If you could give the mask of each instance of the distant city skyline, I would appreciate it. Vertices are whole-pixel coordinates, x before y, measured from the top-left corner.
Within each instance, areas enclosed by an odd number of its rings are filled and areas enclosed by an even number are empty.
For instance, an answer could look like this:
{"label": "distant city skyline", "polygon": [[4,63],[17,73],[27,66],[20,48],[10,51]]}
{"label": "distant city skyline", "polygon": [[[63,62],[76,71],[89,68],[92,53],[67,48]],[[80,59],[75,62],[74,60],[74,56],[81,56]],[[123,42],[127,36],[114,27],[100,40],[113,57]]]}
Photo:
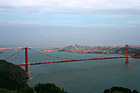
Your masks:
{"label": "distant city skyline", "polygon": [[0,45],[19,45],[30,46],[34,45],[43,46],[55,46],[60,45],[58,46],[75,45],[75,44],[82,45],[123,45],[127,44],[130,45],[140,45],[140,36],[139,38],[140,32],[140,1],[136,0],[23,0],[25,1],[17,0],[0,0]]}

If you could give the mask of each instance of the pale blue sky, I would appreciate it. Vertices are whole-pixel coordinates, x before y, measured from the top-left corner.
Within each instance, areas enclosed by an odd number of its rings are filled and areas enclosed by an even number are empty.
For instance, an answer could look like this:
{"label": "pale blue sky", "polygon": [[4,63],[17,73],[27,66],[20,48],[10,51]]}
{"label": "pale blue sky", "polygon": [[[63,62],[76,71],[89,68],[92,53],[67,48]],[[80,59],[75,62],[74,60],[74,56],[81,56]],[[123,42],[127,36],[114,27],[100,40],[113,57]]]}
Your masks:
{"label": "pale blue sky", "polygon": [[140,36],[139,38],[140,32],[140,0],[0,0],[0,45],[44,45],[50,46],[57,45],[61,46],[77,44],[84,45],[123,45],[127,44],[132,45],[140,45]]}

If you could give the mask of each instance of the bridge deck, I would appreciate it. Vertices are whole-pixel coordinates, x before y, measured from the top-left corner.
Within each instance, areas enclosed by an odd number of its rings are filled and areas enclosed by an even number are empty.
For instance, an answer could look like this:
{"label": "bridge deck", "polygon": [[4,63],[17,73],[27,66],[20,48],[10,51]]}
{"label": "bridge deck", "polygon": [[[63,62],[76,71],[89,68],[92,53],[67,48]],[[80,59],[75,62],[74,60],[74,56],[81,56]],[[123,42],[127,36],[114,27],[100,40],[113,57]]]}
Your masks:
{"label": "bridge deck", "polygon": [[[41,62],[36,62],[25,64],[26,63],[20,64],[17,65],[19,66],[32,65],[45,64],[53,63],[57,63],[70,62],[78,61],[91,60],[97,60],[110,59],[114,59],[121,58],[125,58],[125,56],[120,56],[122,57],[109,57],[95,58],[90,58],[78,59],[64,60],[57,61],[53,61]],[[127,56],[130,58],[132,56]]]}

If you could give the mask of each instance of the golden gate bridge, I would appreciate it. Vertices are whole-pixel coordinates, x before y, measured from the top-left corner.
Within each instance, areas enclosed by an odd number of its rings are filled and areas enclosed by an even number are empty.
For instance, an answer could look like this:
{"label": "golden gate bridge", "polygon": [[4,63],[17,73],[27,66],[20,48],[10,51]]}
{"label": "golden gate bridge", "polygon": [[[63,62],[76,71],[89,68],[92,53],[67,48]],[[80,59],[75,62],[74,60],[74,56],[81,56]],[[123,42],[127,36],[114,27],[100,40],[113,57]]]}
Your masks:
{"label": "golden gate bridge", "polygon": [[[115,56],[111,57],[105,57],[91,58],[86,58],[76,59],[72,59],[64,60],[64,58],[50,55],[42,53],[38,51],[36,51],[30,48],[26,47],[21,50],[25,50],[25,63],[19,64],[16,65],[21,66],[25,66],[25,71],[29,76],[28,66],[31,65],[47,64],[53,63],[57,63],[72,62],[78,61],[93,60],[99,60],[112,59],[125,58],[125,62],[127,65],[128,61],[128,58],[140,57],[140,56],[128,56],[128,45],[126,45],[125,48],[125,55],[123,56],[119,56],[113,57]],[[58,61],[53,61],[39,62],[35,62],[29,63],[28,60],[28,49],[41,54],[52,57],[58,58],[62,59]],[[13,56],[14,56],[20,52],[19,50],[17,53],[15,53],[7,58],[5,59],[8,59]]]}

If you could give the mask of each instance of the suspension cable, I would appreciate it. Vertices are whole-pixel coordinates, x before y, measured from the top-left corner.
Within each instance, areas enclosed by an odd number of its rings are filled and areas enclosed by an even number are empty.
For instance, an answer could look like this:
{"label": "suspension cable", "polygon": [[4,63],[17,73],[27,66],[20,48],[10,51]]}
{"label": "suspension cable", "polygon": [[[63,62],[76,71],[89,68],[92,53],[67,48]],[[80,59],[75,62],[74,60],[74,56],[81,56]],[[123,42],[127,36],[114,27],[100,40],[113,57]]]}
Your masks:
{"label": "suspension cable", "polygon": [[14,53],[5,59],[8,59],[16,55],[22,51],[24,50],[22,48],[21,50],[15,53]]}
{"label": "suspension cable", "polygon": [[30,48],[29,47],[30,50],[40,54],[45,55],[51,57],[62,59],[63,59],[65,58],[54,56],[43,53],[40,52],[32,49]]}

